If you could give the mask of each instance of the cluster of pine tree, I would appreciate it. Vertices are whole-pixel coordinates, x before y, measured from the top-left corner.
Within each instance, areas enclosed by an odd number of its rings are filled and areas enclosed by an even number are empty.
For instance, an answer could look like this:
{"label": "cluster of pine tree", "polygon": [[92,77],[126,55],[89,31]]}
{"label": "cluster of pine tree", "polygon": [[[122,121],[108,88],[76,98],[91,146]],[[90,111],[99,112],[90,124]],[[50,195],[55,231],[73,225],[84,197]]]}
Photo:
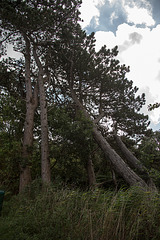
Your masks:
{"label": "cluster of pine tree", "polygon": [[[21,191],[34,179],[41,177],[43,184],[48,184],[57,179],[74,184],[93,187],[104,182],[108,185],[112,184],[117,186],[117,181],[124,181],[128,186],[136,185],[146,188],[157,189],[149,174],[150,170],[157,169],[158,162],[148,160],[146,167],[145,154],[152,154],[159,158],[158,139],[158,135],[152,133],[148,129],[149,122],[148,117],[139,112],[145,103],[145,95],[137,95],[138,88],[133,86],[133,82],[125,78],[130,69],[117,60],[118,48],[108,49],[105,45],[96,53],[95,48],[95,41],[94,32],[89,35],[81,29],[79,8],[82,0],[24,0],[20,1],[2,0],[0,6],[1,35],[0,92],[0,184],[11,188],[15,192]],[[152,134],[156,144],[152,153],[148,153],[144,150],[149,134]],[[9,58],[5,56],[9,43],[21,55],[20,59]],[[146,138],[138,151],[134,146],[141,139]],[[124,143],[119,135],[123,135]],[[133,151],[130,151],[127,146]]]}

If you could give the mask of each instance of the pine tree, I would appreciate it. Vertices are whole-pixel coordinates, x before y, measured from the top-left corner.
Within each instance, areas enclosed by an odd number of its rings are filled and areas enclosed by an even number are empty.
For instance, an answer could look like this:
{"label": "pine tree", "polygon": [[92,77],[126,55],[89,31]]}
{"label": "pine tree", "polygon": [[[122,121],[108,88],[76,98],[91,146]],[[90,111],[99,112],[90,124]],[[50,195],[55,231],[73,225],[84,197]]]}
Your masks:
{"label": "pine tree", "polygon": [[[47,108],[46,96],[47,82],[50,77],[48,73],[47,57],[50,53],[46,50],[46,46],[49,47],[50,45],[54,47],[56,42],[64,32],[67,27],[73,27],[78,19],[79,13],[78,8],[81,2],[82,1],[63,1],[65,0],[35,1],[31,0],[27,1],[6,1],[2,0],[0,6],[0,18],[2,22],[2,33],[3,37],[2,42],[4,51],[6,43],[12,43],[15,49],[23,54],[25,59],[25,74],[26,96],[26,117],[24,127],[23,152],[23,166],[21,166],[20,183],[20,192],[31,180],[30,169],[28,165],[29,158],[31,157],[31,153],[30,149],[32,148],[33,140],[34,115],[38,100],[38,94],[39,98],[41,111],[41,158],[42,182],[49,183],[51,179],[50,172],[48,141],[48,131]],[[32,71],[34,68],[34,74]]]}

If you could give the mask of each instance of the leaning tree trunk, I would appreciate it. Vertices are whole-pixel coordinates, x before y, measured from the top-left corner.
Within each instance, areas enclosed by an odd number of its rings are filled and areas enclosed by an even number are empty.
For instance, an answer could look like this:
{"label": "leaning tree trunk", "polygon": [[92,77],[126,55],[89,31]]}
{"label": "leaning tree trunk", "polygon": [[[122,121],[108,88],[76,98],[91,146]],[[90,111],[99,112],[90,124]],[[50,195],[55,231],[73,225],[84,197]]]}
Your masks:
{"label": "leaning tree trunk", "polygon": [[151,188],[156,190],[156,187],[153,181],[150,177],[147,169],[132,153],[126,146],[122,141],[120,137],[115,133],[114,135],[115,141],[116,139],[117,144],[121,150],[127,161],[129,165],[133,168],[138,171],[138,172],[143,178],[145,180],[149,187],[151,187]]}
{"label": "leaning tree trunk", "polygon": [[[144,182],[142,178],[141,178],[131,169],[129,167],[118,154],[114,151],[106,140],[102,135],[97,129],[96,125],[93,122],[93,135],[96,141],[102,150],[106,158],[110,160],[112,166],[115,172],[120,176],[131,186],[135,185],[140,186],[144,188],[147,188],[147,184]],[[72,87],[70,87],[71,95],[73,99],[76,104],[80,109],[83,113],[86,118],[90,120],[91,120],[90,116],[85,109],[78,99]]]}
{"label": "leaning tree trunk", "polygon": [[25,75],[26,95],[26,113],[24,127],[23,145],[22,152],[22,161],[20,164],[20,173],[19,192],[20,192],[24,189],[26,185],[28,185],[31,181],[31,173],[29,165],[29,162],[31,158],[32,154],[33,137],[34,119],[35,110],[36,110],[38,103],[37,89],[37,85],[35,86],[34,91],[33,93],[32,91],[32,87],[30,73],[30,43],[28,39],[24,33],[25,44],[26,42],[25,55]]}
{"label": "leaning tree trunk", "polygon": [[97,129],[95,125],[93,128],[93,135],[96,141],[102,150],[106,158],[109,158],[112,166],[115,172],[125,180],[130,186],[137,185],[143,187],[147,187],[147,184],[131,169],[129,167],[118,154],[114,151],[106,140],[102,135]]}
{"label": "leaning tree trunk", "polygon": [[49,156],[49,152],[48,133],[48,122],[47,105],[45,91],[44,80],[43,75],[44,77],[44,73],[42,65],[36,52],[36,48],[34,46],[33,53],[39,71],[38,76],[39,98],[40,100],[40,108],[41,114],[40,112],[41,126],[41,172],[42,182],[45,183],[50,183],[51,179],[51,174]]}

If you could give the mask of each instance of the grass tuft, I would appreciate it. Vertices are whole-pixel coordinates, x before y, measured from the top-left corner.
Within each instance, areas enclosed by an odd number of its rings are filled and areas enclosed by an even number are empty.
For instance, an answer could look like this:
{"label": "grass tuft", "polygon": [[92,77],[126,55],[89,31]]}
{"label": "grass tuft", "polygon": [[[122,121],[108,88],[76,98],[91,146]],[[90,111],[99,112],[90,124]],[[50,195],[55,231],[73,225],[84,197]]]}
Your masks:
{"label": "grass tuft", "polygon": [[147,240],[151,239],[155,240],[160,239],[160,229],[159,225],[160,219],[160,195],[149,192],[145,192],[139,188],[134,187],[127,190],[122,189],[115,193],[111,191],[104,191],[97,189],[93,191],[81,192],[83,191],[66,188],[46,187],[42,192],[40,185],[35,183],[22,194],[12,197],[8,202],[4,200],[2,215],[0,218],[0,239],[5,240],[58,240],[62,239],[69,240],[139,240],[143,239]]}

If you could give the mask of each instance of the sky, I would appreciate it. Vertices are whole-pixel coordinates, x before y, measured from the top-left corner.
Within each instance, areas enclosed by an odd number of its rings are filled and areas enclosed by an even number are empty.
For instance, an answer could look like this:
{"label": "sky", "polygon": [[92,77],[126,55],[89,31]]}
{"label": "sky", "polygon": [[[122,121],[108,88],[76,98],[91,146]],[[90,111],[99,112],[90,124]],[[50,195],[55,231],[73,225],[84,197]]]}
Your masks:
{"label": "sky", "polygon": [[141,110],[143,113],[148,115],[151,122],[150,127],[154,130],[160,130],[160,108],[154,110],[149,113],[147,106],[151,103],[160,102],[160,0],[82,0],[82,4],[80,10],[83,21],[81,24],[82,28],[87,31],[88,34],[95,31],[96,45],[97,52],[104,44],[109,48],[112,48],[117,45],[119,50],[118,58],[122,64],[125,64],[130,67],[130,72],[126,75],[129,80],[133,80],[133,84],[139,88],[138,94],[145,93],[146,97],[146,104]]}

